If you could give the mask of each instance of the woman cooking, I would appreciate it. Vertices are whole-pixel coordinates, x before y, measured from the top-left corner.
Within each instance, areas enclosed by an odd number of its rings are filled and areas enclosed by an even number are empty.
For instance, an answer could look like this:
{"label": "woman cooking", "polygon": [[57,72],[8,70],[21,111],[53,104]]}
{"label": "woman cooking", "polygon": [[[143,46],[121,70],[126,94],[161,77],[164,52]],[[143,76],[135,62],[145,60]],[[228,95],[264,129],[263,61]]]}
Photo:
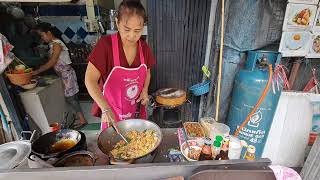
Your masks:
{"label": "woman cooking", "polygon": [[37,75],[53,67],[56,72],[63,82],[64,88],[64,94],[66,98],[66,101],[73,109],[76,112],[79,119],[79,123],[73,127],[77,129],[82,127],[87,124],[82,111],[77,96],[78,91],[79,93],[79,87],[78,87],[76,75],[74,69],[70,66],[71,62],[69,54],[68,49],[64,43],[58,38],[58,29],[50,24],[44,22],[37,25],[37,30],[41,38],[44,42],[49,43],[49,54],[50,54],[48,62],[41,66],[33,72],[33,75]]}
{"label": "woman cooking", "polygon": [[98,42],[96,46],[91,53],[89,57],[89,61],[85,77],[85,83],[89,93],[95,102],[93,105],[92,112],[94,116],[101,117],[101,131],[113,123],[119,121],[127,119],[134,118],[134,114],[139,111],[142,119],[146,119],[146,114],[145,107],[141,108],[138,104],[146,105],[148,101],[148,89],[151,76],[150,69],[155,63],[153,55],[150,49],[144,40],[140,39],[143,31],[144,24],[146,17],[145,9],[139,1],[132,1],[124,0],[119,6],[116,22],[118,33],[111,35],[102,37]]}

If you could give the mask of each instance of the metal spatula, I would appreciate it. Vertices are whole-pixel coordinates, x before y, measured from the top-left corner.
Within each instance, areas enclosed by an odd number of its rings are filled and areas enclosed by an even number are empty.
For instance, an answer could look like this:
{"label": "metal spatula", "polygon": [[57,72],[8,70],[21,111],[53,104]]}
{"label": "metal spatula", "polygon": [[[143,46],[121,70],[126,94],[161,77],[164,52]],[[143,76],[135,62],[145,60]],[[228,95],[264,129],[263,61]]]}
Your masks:
{"label": "metal spatula", "polygon": [[114,130],[118,133],[123,140],[127,143],[130,142],[121,134],[120,130],[117,130],[117,128],[115,128],[113,124],[111,125]]}

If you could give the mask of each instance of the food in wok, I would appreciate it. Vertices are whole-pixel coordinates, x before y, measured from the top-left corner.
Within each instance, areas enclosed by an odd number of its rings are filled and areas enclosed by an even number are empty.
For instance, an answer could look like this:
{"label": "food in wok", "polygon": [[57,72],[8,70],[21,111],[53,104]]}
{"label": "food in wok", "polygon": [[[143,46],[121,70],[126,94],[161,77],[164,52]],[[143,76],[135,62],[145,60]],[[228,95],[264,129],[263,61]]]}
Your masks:
{"label": "food in wok", "polygon": [[134,159],[138,157],[142,156],[148,153],[155,147],[158,140],[158,138],[156,135],[156,131],[152,130],[145,130],[141,132],[134,130],[128,132],[126,137],[129,141],[127,144],[125,141],[121,140],[117,143],[111,153],[115,159],[123,159],[125,160],[130,159]]}

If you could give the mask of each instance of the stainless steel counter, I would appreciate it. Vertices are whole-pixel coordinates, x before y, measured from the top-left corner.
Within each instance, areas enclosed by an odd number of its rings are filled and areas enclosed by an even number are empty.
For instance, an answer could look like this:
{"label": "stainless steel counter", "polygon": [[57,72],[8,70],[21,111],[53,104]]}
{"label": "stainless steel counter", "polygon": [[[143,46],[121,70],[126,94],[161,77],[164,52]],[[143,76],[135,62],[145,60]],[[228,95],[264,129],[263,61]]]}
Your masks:
{"label": "stainless steel counter", "polygon": [[139,164],[123,165],[107,165],[108,161],[107,156],[102,153],[97,146],[97,139],[99,135],[97,131],[85,131],[87,138],[88,150],[94,152],[97,157],[96,166],[90,167],[55,168],[45,169],[18,169],[7,171],[0,171],[0,179],[21,180],[35,180],[42,179],[51,180],[74,179],[78,180],[83,179],[89,180],[122,179],[159,179],[176,176],[181,176],[188,177],[197,172],[208,169],[214,169],[219,171],[224,170],[232,171],[233,170],[248,170],[257,172],[258,171],[264,173],[270,173],[271,171],[267,166],[271,163],[269,159],[261,159],[251,162],[243,160],[217,161],[182,162],[176,163],[170,163],[168,158],[166,156],[169,148],[178,148],[178,141],[176,133],[176,129],[162,129],[163,135],[163,142],[160,144],[158,152],[154,160],[154,163]]}

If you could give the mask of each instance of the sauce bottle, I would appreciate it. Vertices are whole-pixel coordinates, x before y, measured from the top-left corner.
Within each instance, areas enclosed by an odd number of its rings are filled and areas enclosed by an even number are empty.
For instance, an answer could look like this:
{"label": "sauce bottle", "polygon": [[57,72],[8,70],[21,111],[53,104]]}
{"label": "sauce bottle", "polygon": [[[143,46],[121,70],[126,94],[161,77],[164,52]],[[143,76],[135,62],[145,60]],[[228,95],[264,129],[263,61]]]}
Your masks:
{"label": "sauce bottle", "polygon": [[211,145],[210,147],[211,141],[211,139],[209,138],[205,138],[203,147],[202,148],[201,153],[199,159],[200,161],[207,160],[213,160],[212,158]]}
{"label": "sauce bottle", "polygon": [[251,161],[249,160],[255,160],[255,150],[256,150],[254,146],[250,145],[247,147],[247,150],[244,156],[244,159]]}
{"label": "sauce bottle", "polygon": [[221,142],[220,142],[216,140],[217,141],[214,141],[212,148],[212,158],[214,159],[218,156],[221,149]]}
{"label": "sauce bottle", "polygon": [[229,145],[230,139],[227,135],[223,140],[223,144],[221,148],[220,153],[216,156],[215,160],[229,160],[228,153],[229,149]]}

